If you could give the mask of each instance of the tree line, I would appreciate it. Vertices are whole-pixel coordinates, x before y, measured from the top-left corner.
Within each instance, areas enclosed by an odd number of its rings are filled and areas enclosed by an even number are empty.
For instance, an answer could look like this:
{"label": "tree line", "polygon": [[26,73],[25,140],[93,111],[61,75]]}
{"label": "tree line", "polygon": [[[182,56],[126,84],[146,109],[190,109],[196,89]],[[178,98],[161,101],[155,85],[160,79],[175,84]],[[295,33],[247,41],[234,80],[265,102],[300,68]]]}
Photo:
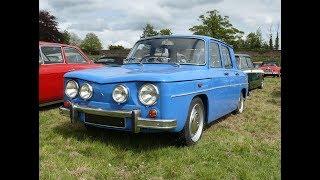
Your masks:
{"label": "tree line", "polygon": [[[268,37],[268,41],[263,41],[261,30],[259,27],[255,32],[250,32],[248,35],[244,36],[244,32],[233,26],[230,21],[228,16],[223,16],[216,10],[209,11],[199,17],[200,24],[190,27],[189,30],[196,35],[205,35],[219,39],[233,46],[236,51],[246,50],[255,51],[279,50],[279,24],[276,33],[276,37],[274,41],[273,39],[272,26],[270,26]],[[93,33],[88,33],[83,40],[76,34],[65,30],[61,33],[58,29],[58,24],[57,19],[55,16],[44,10],[39,10],[39,38],[41,41],[56,42],[78,46],[89,54],[98,54],[102,49],[102,44],[97,35]],[[171,35],[173,34],[170,28],[165,28],[158,31],[155,28],[151,23],[147,23],[143,29],[140,38],[150,37],[160,35]],[[121,50],[125,49],[122,45],[110,45],[107,47],[111,50]]]}

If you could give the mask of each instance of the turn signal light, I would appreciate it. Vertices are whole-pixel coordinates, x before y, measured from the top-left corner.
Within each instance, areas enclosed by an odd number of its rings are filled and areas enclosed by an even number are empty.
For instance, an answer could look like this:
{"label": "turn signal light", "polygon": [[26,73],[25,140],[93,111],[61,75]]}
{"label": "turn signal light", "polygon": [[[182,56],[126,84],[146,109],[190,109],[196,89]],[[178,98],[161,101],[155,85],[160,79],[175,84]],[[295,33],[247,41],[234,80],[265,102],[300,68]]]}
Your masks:
{"label": "turn signal light", "polygon": [[71,106],[71,102],[69,101],[64,101],[63,106],[67,108]]}
{"label": "turn signal light", "polygon": [[154,109],[149,110],[149,114],[148,112],[149,117],[154,118],[156,118],[157,114],[157,111]]}

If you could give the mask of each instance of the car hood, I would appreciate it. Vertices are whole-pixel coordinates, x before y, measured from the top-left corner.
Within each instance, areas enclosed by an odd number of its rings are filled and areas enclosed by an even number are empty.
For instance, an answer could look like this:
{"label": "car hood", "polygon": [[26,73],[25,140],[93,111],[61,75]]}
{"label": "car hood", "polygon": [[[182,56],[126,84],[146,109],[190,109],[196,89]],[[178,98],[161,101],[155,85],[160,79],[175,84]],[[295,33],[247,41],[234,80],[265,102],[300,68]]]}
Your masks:
{"label": "car hood", "polygon": [[125,65],[118,67],[103,67],[99,68],[82,70],[67,73],[63,76],[69,78],[81,79],[98,83],[112,83],[117,82],[140,81],[165,82],[184,81],[188,80],[203,79],[208,78],[207,67],[205,66],[186,65],[176,66],[164,64],[146,64],[142,65],[133,64],[129,65]]}

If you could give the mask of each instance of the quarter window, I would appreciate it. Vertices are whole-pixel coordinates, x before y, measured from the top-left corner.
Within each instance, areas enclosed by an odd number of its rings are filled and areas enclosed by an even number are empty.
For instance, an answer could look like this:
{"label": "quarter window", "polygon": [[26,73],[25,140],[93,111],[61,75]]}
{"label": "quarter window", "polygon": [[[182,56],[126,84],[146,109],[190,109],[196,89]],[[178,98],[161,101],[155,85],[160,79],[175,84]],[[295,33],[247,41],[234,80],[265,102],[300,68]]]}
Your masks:
{"label": "quarter window", "polygon": [[70,63],[86,63],[86,61],[82,55],[74,48],[70,47],[65,47],[64,49],[66,57],[67,62]]}
{"label": "quarter window", "polygon": [[210,43],[210,55],[211,63],[211,67],[222,67],[220,57],[219,48],[217,43]]}
{"label": "quarter window", "polygon": [[227,47],[223,46],[222,45],[221,51],[222,49],[222,57],[224,60],[224,64],[225,68],[229,68],[228,69],[233,67],[232,65],[229,49]]}
{"label": "quarter window", "polygon": [[45,47],[41,47],[41,51],[43,55],[43,58],[44,64],[50,64],[59,63],[63,63],[62,53],[61,52],[61,48],[59,47],[47,47],[43,46]]}

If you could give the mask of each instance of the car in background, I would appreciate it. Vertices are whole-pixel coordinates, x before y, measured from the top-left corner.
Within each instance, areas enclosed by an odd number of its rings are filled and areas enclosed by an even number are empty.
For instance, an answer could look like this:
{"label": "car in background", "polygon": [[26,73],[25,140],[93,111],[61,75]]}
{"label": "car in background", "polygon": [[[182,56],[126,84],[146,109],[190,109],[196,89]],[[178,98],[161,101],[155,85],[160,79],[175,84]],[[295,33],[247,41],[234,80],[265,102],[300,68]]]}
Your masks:
{"label": "car in background", "polygon": [[263,63],[262,61],[255,61],[257,62],[252,62],[254,67],[255,68],[260,69],[260,68]]}
{"label": "car in background", "polygon": [[63,98],[64,91],[63,87],[64,83],[63,78],[64,74],[67,72],[78,70],[91,68],[102,67],[103,65],[96,64],[87,57],[78,47],[64,44],[46,42],[40,41],[39,44],[39,107],[43,106],[57,103],[62,102]]}
{"label": "car in background", "polygon": [[123,65],[123,59],[125,58],[119,57],[115,57],[103,56],[99,58],[95,61],[95,63],[102,64],[110,66],[116,66]]}
{"label": "car in background", "polygon": [[264,71],[260,69],[254,67],[254,66],[249,55],[245,54],[235,54],[238,66],[242,71],[248,75],[249,90],[250,90],[258,88],[262,89],[264,85]]}
{"label": "car in background", "polygon": [[275,61],[269,61],[267,62],[263,62],[263,63],[260,68],[261,69],[264,71],[264,75],[267,76],[280,77],[281,75],[281,67],[279,67]]}
{"label": "car in background", "polygon": [[165,131],[178,134],[178,140],[186,145],[193,145],[201,138],[205,125],[210,123],[229,113],[241,113],[244,109],[244,101],[247,95],[248,89],[247,75],[240,70],[237,66],[232,46],[211,37],[194,35],[186,36],[163,36],[151,37],[138,40],[129,54],[122,66],[114,67],[108,67],[65,73],[65,93],[63,106],[60,107],[60,113],[69,117],[72,122],[80,122],[90,129],[94,128],[114,129],[136,133],[141,132],[149,133]]}

